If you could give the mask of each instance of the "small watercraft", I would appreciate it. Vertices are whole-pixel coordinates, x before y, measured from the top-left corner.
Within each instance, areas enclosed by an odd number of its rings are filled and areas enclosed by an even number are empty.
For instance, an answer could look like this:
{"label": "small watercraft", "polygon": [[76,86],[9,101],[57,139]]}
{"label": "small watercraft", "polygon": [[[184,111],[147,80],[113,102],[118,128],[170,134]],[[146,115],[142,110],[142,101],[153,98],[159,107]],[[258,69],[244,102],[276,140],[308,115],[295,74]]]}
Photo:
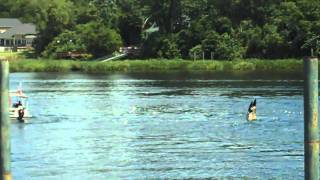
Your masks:
{"label": "small watercraft", "polygon": [[16,119],[21,122],[23,122],[27,119],[25,118],[30,118],[33,116],[29,113],[28,106],[28,96],[27,96],[23,93],[21,88],[18,88],[18,90],[9,92],[9,106],[10,104],[9,111],[9,115],[11,119]]}
{"label": "small watercraft", "polygon": [[247,119],[248,121],[252,121],[257,119],[256,116],[256,99],[254,99],[254,101],[250,103],[247,114]]}

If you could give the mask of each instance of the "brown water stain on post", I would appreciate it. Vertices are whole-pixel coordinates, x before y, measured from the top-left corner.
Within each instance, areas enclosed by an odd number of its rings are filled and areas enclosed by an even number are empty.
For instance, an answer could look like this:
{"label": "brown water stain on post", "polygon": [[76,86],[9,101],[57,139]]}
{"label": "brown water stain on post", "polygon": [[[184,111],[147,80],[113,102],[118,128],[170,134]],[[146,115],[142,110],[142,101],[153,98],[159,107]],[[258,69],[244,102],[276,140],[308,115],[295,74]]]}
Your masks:
{"label": "brown water stain on post", "polygon": [[5,172],[3,176],[3,179],[6,180],[12,180],[12,176],[10,172]]}
{"label": "brown water stain on post", "polygon": [[315,110],[315,112],[313,112],[312,125],[312,127],[316,128],[317,126],[318,128],[318,114]]}

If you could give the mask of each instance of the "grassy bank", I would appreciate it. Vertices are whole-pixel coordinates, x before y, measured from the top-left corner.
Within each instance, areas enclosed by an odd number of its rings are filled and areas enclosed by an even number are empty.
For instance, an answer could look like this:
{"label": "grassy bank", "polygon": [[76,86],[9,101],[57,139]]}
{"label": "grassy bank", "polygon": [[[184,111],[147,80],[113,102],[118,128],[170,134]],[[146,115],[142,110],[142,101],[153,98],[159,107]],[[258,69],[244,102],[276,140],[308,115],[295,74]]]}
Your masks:
{"label": "grassy bank", "polygon": [[129,60],[105,62],[88,62],[64,60],[16,60],[10,61],[10,68],[11,72],[62,72],[77,71],[89,73],[99,73],[122,72],[147,72],[176,71],[191,72],[195,71],[230,72],[261,72],[298,73],[298,74],[302,73],[302,60],[296,60],[292,59],[284,60],[257,60],[251,59],[249,60],[225,61],[197,61],[175,60]]}
{"label": "grassy bank", "polygon": [[0,52],[0,59],[1,57],[4,58],[11,60],[16,60],[22,57],[23,58],[25,57],[21,54],[23,53],[13,52]]}

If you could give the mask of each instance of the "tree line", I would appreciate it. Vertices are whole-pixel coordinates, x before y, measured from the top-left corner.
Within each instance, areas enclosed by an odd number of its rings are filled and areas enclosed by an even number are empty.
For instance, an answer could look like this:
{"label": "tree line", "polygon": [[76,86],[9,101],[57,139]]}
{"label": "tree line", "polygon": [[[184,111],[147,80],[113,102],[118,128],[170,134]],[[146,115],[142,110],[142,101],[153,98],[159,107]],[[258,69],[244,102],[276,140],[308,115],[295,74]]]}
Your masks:
{"label": "tree line", "polygon": [[306,41],[320,35],[320,0],[153,0],[73,0],[0,0],[0,17],[18,18],[26,22],[31,22],[35,24],[38,32],[38,36],[35,42],[35,51],[39,56],[54,57],[60,52],[73,51],[86,53],[91,57],[99,57],[109,55],[116,51],[122,46],[136,46],[141,48],[141,58],[182,58],[189,59],[201,54],[206,58],[225,59],[231,60],[241,58],[296,58],[306,55],[310,52],[310,48],[301,48]]}

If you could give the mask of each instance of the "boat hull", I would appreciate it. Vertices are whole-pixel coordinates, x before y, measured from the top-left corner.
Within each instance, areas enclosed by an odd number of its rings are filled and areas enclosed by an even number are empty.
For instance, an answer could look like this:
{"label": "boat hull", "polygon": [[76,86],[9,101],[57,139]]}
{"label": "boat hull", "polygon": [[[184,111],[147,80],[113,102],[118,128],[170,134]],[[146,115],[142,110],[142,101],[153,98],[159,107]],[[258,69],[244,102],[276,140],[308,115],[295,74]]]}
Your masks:
{"label": "boat hull", "polygon": [[[10,118],[15,119],[19,117],[19,112],[18,114],[19,108],[10,108],[9,110],[9,114]],[[23,118],[31,118],[32,116],[27,109],[24,109],[24,114]]]}

